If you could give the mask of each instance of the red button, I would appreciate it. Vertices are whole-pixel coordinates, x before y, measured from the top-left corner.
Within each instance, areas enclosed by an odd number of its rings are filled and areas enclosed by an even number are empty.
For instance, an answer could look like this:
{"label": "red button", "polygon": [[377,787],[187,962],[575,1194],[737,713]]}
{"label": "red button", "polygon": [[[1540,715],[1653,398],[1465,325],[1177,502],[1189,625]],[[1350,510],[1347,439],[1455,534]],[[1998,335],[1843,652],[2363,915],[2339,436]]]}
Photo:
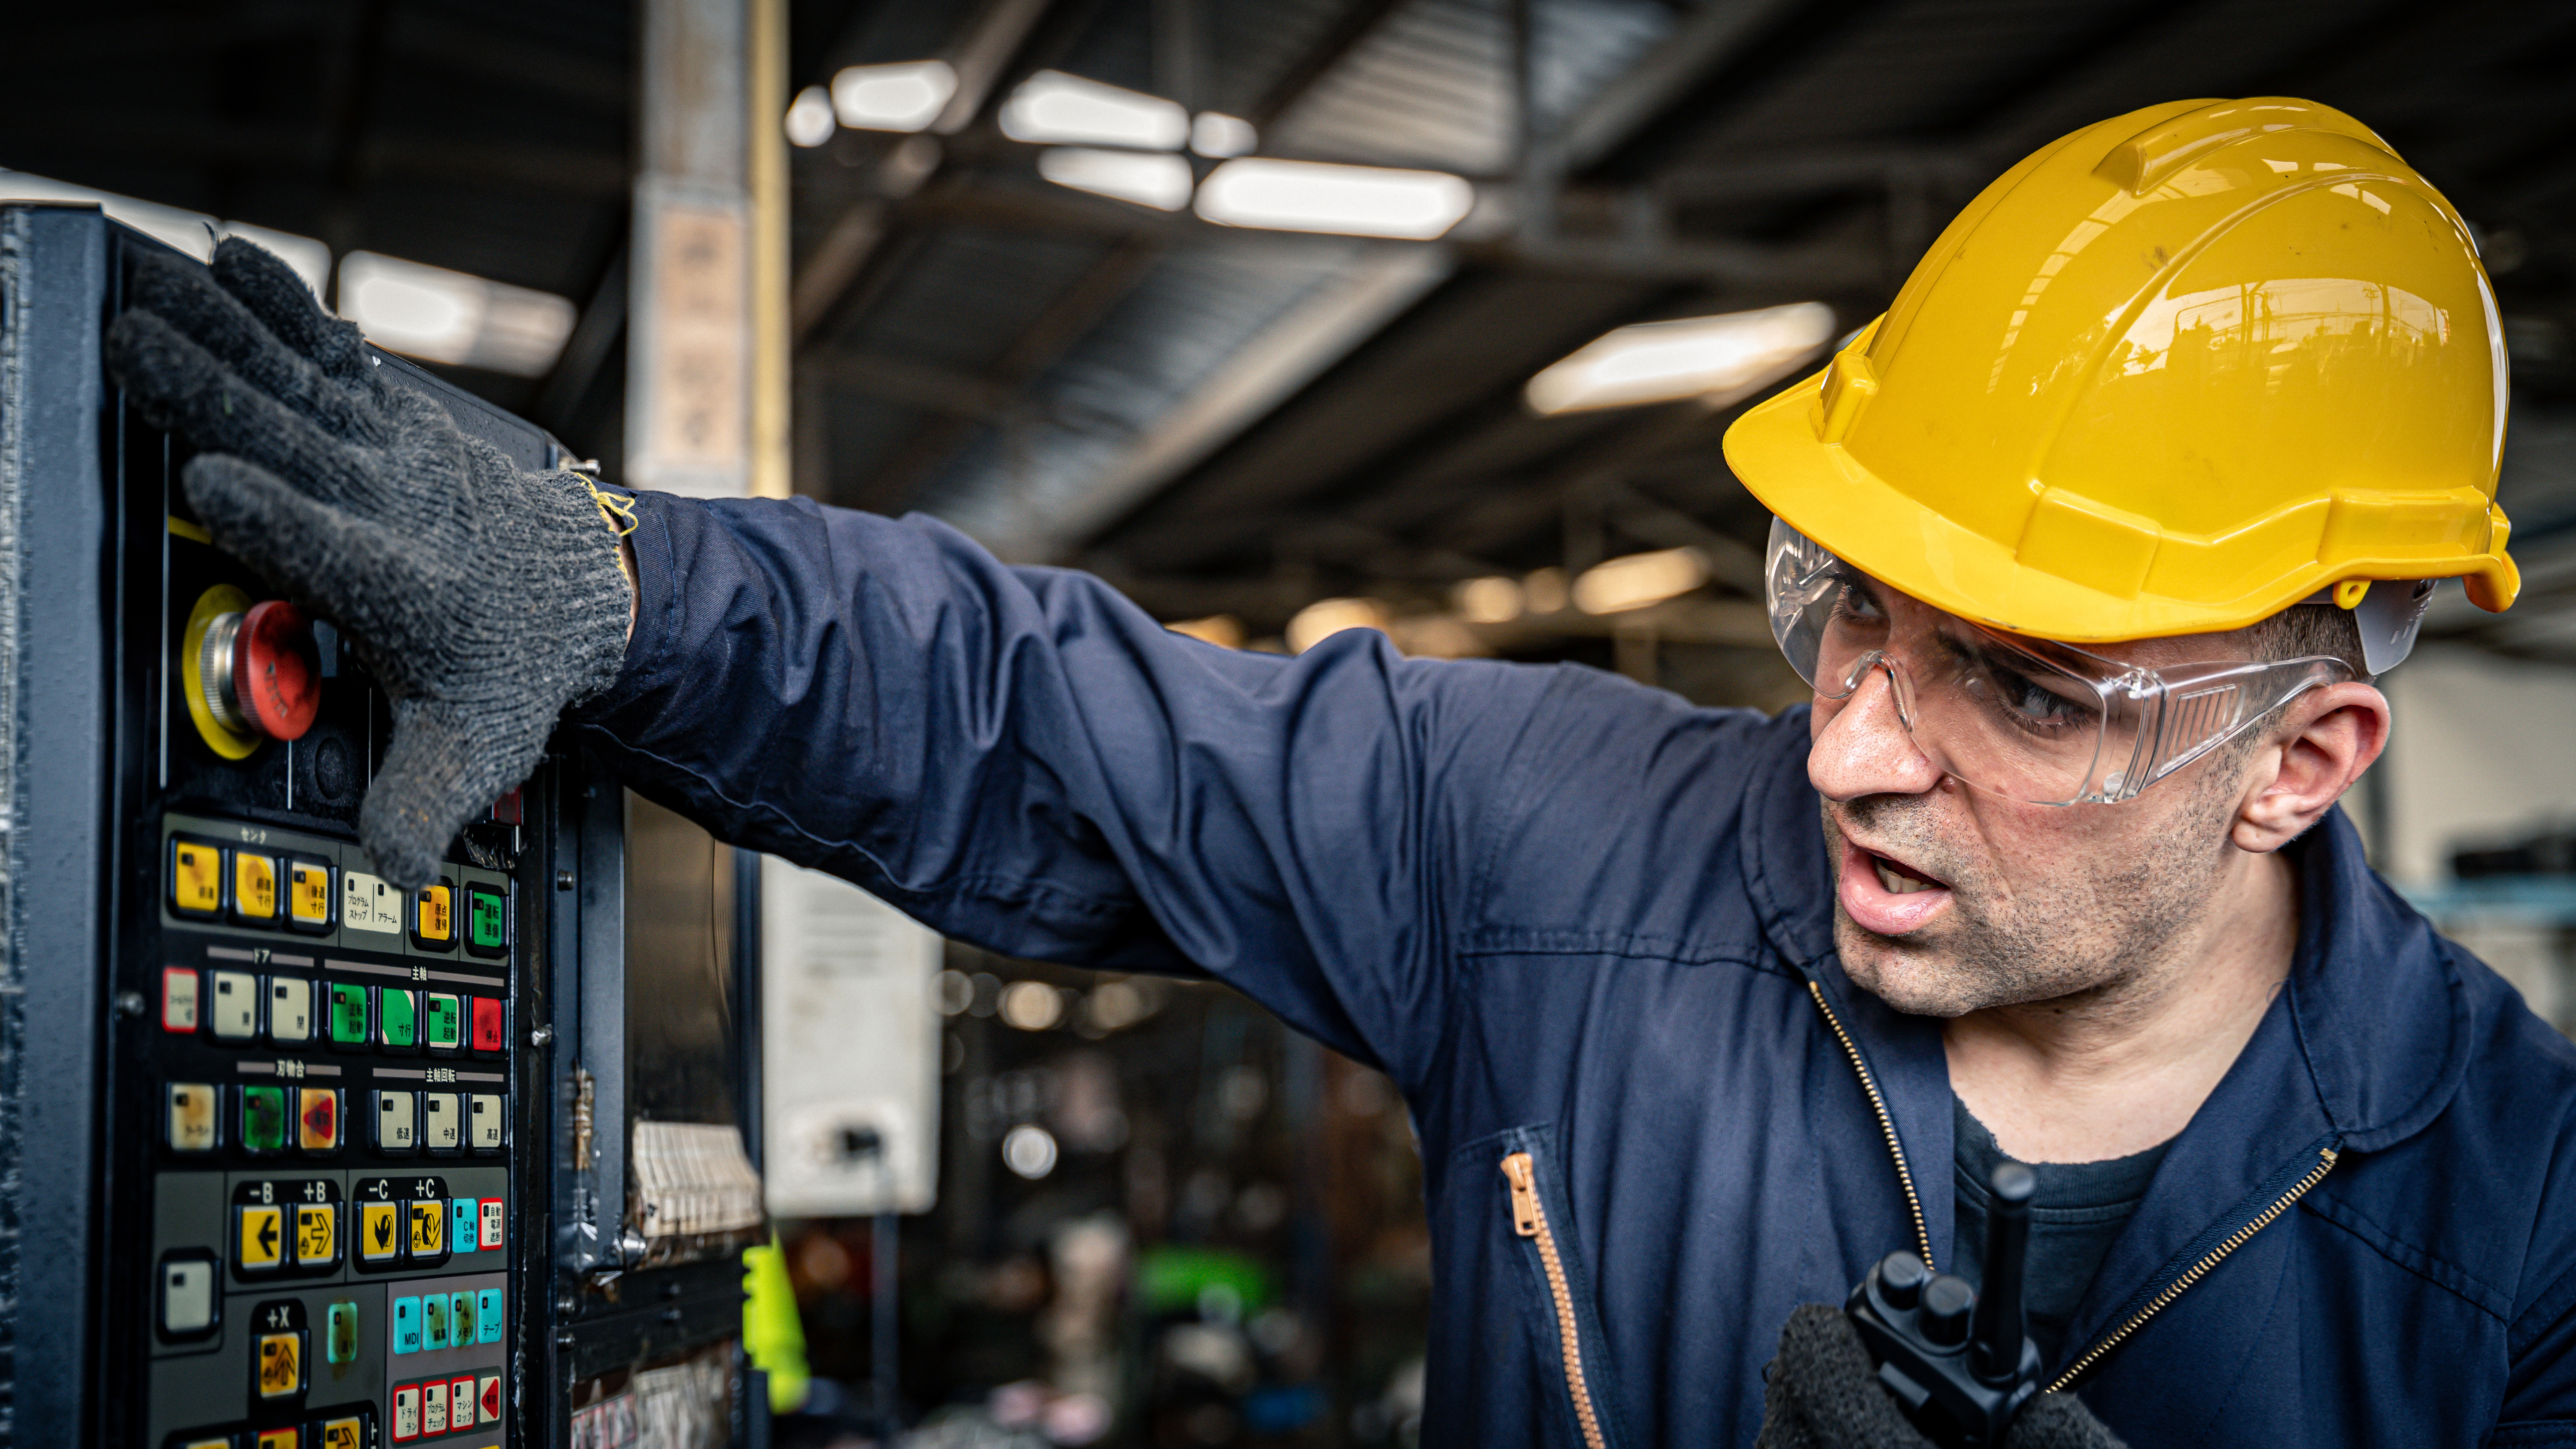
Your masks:
{"label": "red button", "polygon": [[479,1053],[498,1053],[504,1050],[506,1043],[505,1002],[500,998],[472,998],[472,1050]]}
{"label": "red button", "polygon": [[232,654],[233,701],[259,733],[281,740],[299,739],[314,724],[319,702],[318,653],[307,618],[289,601],[272,599],[250,607],[235,633]]}

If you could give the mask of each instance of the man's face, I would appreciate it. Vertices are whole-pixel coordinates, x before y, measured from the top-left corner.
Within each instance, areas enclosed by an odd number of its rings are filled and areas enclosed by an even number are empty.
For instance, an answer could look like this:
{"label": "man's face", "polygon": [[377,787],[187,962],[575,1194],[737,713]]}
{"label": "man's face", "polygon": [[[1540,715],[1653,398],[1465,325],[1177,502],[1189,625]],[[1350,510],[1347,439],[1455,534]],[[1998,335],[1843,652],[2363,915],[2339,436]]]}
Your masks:
{"label": "man's face", "polygon": [[[2117,988],[2152,963],[2209,902],[2237,850],[2228,835],[2246,783],[2247,752],[2223,746],[2119,805],[2048,806],[1971,790],[1933,765],[1900,720],[1885,671],[1877,670],[1844,700],[1817,699],[1812,720],[1810,778],[1823,797],[1823,824],[1837,874],[1836,939],[1845,970],[1856,984],[1909,1013],[1951,1017],[1990,1007],[2071,997]],[[2098,651],[2144,665],[2227,657],[2241,645],[2225,635],[2147,641]],[[1894,595],[1894,608],[1924,607]]]}

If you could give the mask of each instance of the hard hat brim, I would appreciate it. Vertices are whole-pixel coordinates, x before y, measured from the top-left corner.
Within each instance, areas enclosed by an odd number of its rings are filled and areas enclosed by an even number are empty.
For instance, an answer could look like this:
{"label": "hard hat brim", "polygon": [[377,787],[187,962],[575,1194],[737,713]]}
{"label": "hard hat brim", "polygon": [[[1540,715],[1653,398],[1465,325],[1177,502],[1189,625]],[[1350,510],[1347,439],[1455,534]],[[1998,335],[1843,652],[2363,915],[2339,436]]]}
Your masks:
{"label": "hard hat brim", "polygon": [[[2498,509],[2489,552],[2436,559],[2412,556],[2340,559],[2331,567],[2312,559],[2249,581],[2245,592],[2225,599],[2192,599],[2107,591],[2022,563],[2015,547],[1966,529],[1876,474],[1839,443],[1824,441],[1827,368],[1746,411],[1724,434],[1723,455],[1740,482],[1773,513],[1862,572],[1948,613],[2011,632],[2074,643],[2103,643],[2246,628],[2341,580],[2463,577],[2473,601],[2494,612],[2509,607],[2519,587],[2518,571],[2504,549],[2509,526]],[[1849,344],[1854,352],[1867,347],[1872,327]]]}

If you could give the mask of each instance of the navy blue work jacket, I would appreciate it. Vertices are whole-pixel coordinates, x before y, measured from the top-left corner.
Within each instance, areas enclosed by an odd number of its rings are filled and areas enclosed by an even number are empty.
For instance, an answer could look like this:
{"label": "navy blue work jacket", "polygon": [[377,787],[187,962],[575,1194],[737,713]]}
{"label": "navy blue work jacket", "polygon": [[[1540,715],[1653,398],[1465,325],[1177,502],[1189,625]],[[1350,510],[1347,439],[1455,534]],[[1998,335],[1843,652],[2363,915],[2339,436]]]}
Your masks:
{"label": "navy blue work jacket", "polygon": [[[1426,1441],[1600,1449],[1748,1444],[1760,1423],[1761,1372],[1794,1305],[1839,1301],[1876,1258],[1903,1245],[1946,1261],[1953,1225],[1952,1106],[1938,1021],[1891,1012],[1839,969],[1805,715],[1712,710],[1588,669],[1402,659],[1371,631],[1341,633],[1294,659],[1229,651],[1168,632],[1094,578],[1002,565],[946,527],[792,503],[640,498],[640,612],[622,680],[568,722],[636,787],[730,838],[851,879],[947,934],[1015,955],[1107,969],[1214,975],[1401,1085],[1420,1133],[1435,1254]],[[2060,1373],[2132,1445],[2576,1445],[2575,1050],[2377,880],[2339,813],[2299,845],[2303,929],[2292,974],[2233,1068],[2173,1145],[2071,1324]]]}

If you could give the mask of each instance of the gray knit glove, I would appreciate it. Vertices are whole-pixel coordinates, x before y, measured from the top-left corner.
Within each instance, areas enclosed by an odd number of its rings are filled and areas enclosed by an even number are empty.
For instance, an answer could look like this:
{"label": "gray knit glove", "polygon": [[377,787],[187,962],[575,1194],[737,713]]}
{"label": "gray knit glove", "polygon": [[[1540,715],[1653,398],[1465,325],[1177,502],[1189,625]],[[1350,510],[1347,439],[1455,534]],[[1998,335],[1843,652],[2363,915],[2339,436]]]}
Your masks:
{"label": "gray knit glove", "polygon": [[458,829],[531,774],[561,710],[613,683],[622,660],[632,592],[616,562],[616,541],[577,474],[524,472],[489,445],[463,434],[437,402],[389,382],[373,364],[354,326],[324,313],[299,278],[272,254],[239,239],[223,240],[208,270],[156,255],[137,263],[126,312],[108,330],[108,368],[153,425],[181,433],[203,451],[183,471],[186,497],[217,542],[305,609],[336,621],[391,700],[394,732],[360,811],[360,837],[382,875],[406,890],[429,884]]}
{"label": "gray knit glove", "polygon": [[[1893,1398],[1880,1385],[1868,1353],[1845,1312],[1829,1305],[1811,1304],[1796,1308],[1782,1331],[1778,1355],[1767,1371],[1764,1422],[1756,1441],[1757,1449],[1933,1449],[1932,1442],[1905,1419]],[[2007,1449],[2126,1449],[2071,1393],[2035,1394],[2013,1421],[2007,1435]]]}

